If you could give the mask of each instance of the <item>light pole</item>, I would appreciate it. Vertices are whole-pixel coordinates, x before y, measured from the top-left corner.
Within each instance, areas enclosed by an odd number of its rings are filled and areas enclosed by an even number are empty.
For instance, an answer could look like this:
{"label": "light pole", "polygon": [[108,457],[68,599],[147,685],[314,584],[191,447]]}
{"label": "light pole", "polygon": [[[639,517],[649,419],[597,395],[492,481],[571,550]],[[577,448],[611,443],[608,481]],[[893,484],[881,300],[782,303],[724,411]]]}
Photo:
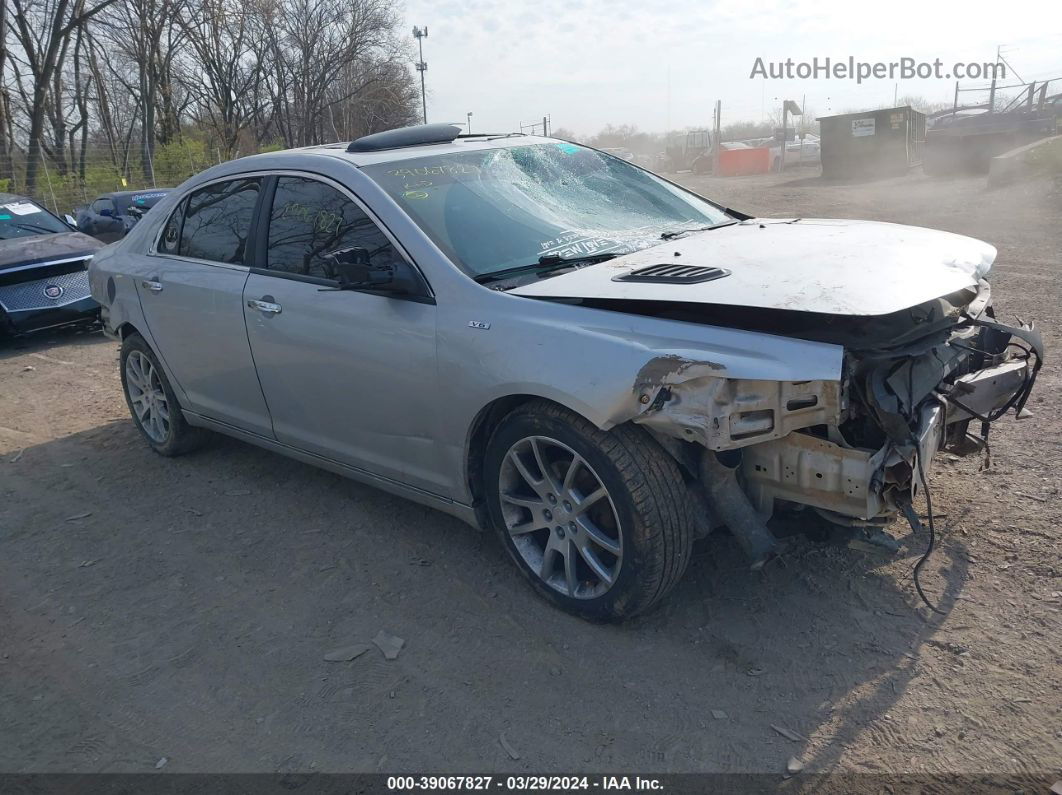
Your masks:
{"label": "light pole", "polygon": [[801,107],[791,100],[784,100],[782,115],[782,136],[779,171],[780,173],[784,172],[787,146],[787,115],[802,116],[803,111]]}
{"label": "light pole", "polygon": [[471,136],[471,119],[474,113],[470,112],[467,112],[467,133]]}
{"label": "light pole", "polygon": [[416,65],[416,69],[420,72],[422,88],[422,103],[423,123],[427,125],[426,102],[425,77],[427,65],[423,57],[423,45],[422,40],[428,36],[428,30],[426,26],[422,29],[414,25],[412,32],[418,43],[420,59]]}

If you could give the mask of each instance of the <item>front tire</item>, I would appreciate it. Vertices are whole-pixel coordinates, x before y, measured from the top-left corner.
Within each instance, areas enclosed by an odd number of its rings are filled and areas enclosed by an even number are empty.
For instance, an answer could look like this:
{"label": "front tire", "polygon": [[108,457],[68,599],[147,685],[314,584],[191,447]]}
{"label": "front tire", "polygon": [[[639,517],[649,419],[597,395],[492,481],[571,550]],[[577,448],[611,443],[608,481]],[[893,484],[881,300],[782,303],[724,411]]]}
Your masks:
{"label": "front tire", "polygon": [[139,431],[154,451],[168,457],[184,454],[202,446],[208,435],[205,430],[189,425],[183,415],[180,405],[156,356],[142,336],[132,332],[123,340],[120,356],[120,369],[123,392],[133,420]]}
{"label": "front tire", "polygon": [[594,620],[620,620],[648,610],[664,598],[682,576],[689,562],[695,529],[687,487],[674,460],[640,427],[622,426],[605,433],[571,411],[545,401],[534,401],[518,408],[501,422],[488,443],[484,470],[491,523],[516,564],[540,594],[569,613]]}

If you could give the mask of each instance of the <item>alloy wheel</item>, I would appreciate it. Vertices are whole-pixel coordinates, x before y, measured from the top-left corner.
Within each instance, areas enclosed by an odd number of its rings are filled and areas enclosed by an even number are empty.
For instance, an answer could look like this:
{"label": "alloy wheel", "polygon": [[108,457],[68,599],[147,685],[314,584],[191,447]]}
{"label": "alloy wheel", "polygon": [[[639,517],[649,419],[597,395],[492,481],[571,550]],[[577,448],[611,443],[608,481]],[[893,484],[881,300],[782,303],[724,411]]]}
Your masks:
{"label": "alloy wheel", "polygon": [[612,498],[601,479],[585,459],[565,444],[545,436],[530,436],[517,441],[507,452],[499,472],[499,494],[503,519],[516,549],[530,569],[544,582],[563,595],[578,599],[596,598],[607,592],[617,580],[623,560],[623,546],[619,518]]}
{"label": "alloy wheel", "polygon": [[146,435],[153,441],[159,444],[164,444],[169,436],[170,428],[170,409],[159,373],[149,357],[140,351],[134,350],[127,356],[125,368],[127,394],[131,405]]}

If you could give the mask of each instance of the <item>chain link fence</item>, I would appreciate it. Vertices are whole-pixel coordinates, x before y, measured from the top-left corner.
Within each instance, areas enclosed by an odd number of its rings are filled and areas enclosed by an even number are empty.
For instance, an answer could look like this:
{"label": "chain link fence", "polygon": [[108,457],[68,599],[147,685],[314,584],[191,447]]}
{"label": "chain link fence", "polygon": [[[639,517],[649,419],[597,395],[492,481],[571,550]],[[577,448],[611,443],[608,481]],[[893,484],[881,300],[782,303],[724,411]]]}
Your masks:
{"label": "chain link fence", "polygon": [[28,196],[60,216],[73,213],[75,208],[89,204],[102,194],[119,191],[174,187],[189,177],[227,159],[221,151],[193,139],[186,139],[157,146],[150,157],[143,157],[139,145],[132,143],[116,154],[108,145],[90,145],[81,150],[67,151],[65,157],[45,156],[38,170],[36,185],[31,189],[26,184],[26,153],[17,150],[9,162],[0,162],[0,192]]}

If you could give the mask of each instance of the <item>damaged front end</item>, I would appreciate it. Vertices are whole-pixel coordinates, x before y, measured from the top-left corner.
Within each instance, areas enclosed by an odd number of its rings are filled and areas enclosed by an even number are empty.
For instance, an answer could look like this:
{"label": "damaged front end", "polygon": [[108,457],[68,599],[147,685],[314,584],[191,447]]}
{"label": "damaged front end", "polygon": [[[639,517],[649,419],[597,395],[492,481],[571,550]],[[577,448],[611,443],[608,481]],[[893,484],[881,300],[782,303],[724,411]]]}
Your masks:
{"label": "damaged front end", "polygon": [[[849,318],[845,327],[827,332],[845,347],[845,366],[839,381],[776,382],[740,380],[698,370],[696,364],[676,360],[668,371],[657,360],[655,373],[667,372],[652,392],[646,383],[636,385],[648,406],[634,421],[663,436],[698,443],[712,460],[699,468],[715,523],[748,528],[785,508],[812,508],[833,523],[854,527],[877,527],[908,510],[934,454],[943,447],[962,455],[986,449],[990,423],[1012,410],[1021,413],[1044,357],[1040,334],[1029,326],[1008,326],[991,319],[988,283],[981,281],[976,292],[939,299],[906,312],[903,326],[873,318]],[[734,532],[758,566],[773,552],[768,537],[752,528],[752,538],[742,538],[746,530]],[[712,493],[723,483],[727,494]],[[732,493],[740,481],[740,498]]]}

